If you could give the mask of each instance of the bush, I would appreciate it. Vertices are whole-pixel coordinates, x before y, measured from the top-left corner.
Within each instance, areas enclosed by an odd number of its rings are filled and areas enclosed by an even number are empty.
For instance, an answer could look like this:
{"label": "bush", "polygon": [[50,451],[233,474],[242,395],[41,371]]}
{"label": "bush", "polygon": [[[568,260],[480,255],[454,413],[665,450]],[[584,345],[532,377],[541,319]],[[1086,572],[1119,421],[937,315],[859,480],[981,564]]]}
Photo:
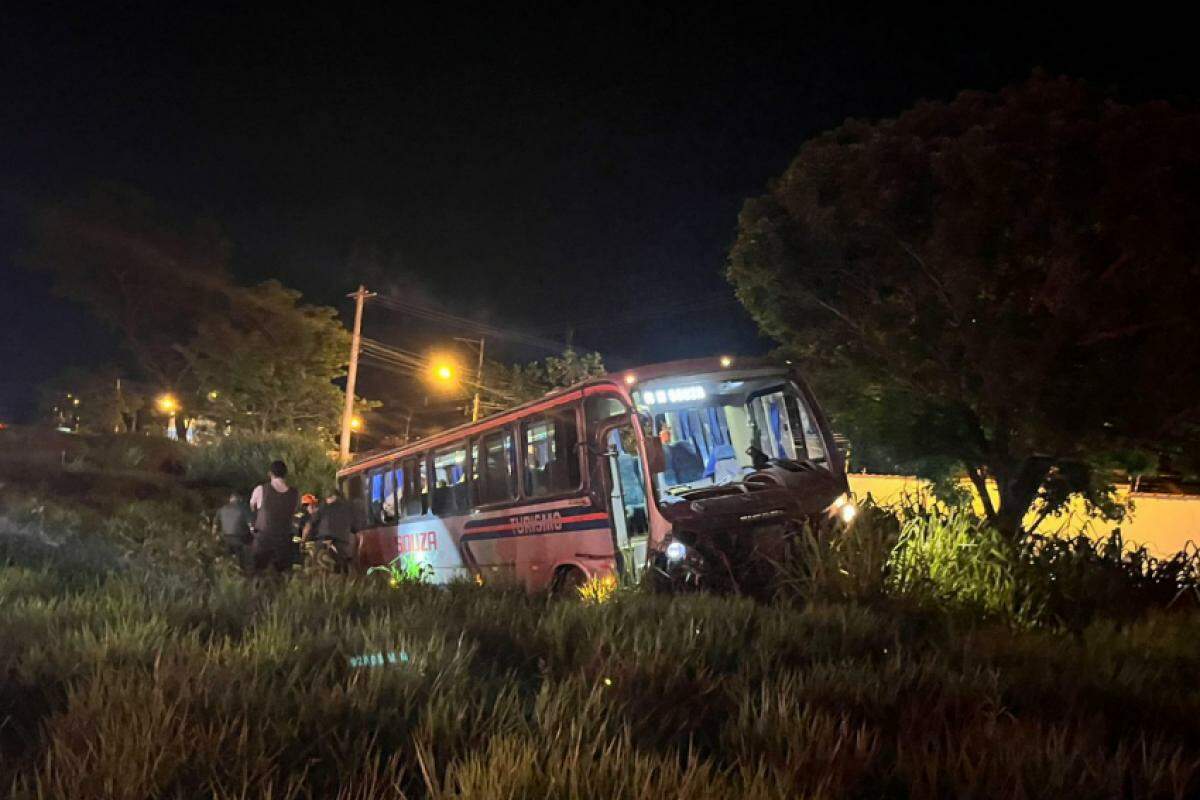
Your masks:
{"label": "bush", "polygon": [[860,505],[858,514],[851,524],[844,524],[837,515],[823,518],[820,522],[808,522],[793,536],[787,557],[778,567],[778,596],[806,601],[845,601],[872,602],[882,598],[886,589],[885,579],[887,564],[897,542],[899,522],[894,513],[868,500]]}
{"label": "bush", "polygon": [[979,615],[1004,618],[1020,622],[1032,622],[1040,617],[1037,594],[1028,583],[1028,572],[1022,568],[1020,551],[1008,538],[964,507],[943,508],[935,505],[910,505],[903,509],[898,541],[887,562],[887,582],[891,592],[926,602],[951,606]]}
{"label": "bush", "polygon": [[1142,616],[1150,609],[1195,608],[1200,604],[1200,553],[1194,544],[1169,559],[1155,558],[1143,547],[1129,547],[1117,529],[1106,538],[1094,539],[1081,534],[1070,538],[1038,535],[1029,538],[1022,549],[1023,571],[1030,586],[1029,593],[1037,596],[1043,608],[1043,620],[1079,631],[1098,617],[1126,622]]}
{"label": "bush", "polygon": [[1154,558],[1144,547],[1130,548],[1117,531],[1104,538],[1033,535],[1015,543],[962,506],[950,508],[911,502],[897,510],[901,520],[899,537],[886,563],[887,585],[892,593],[936,605],[947,606],[1024,625],[1050,625],[1079,631],[1098,618],[1127,623],[1156,610],[1200,607],[1200,553],[1194,545],[1168,559]]}
{"label": "bush", "polygon": [[189,453],[187,465],[187,475],[190,480],[245,493],[264,481],[269,464],[275,460],[283,460],[288,466],[288,483],[304,492],[311,491],[322,495],[334,488],[336,464],[320,442],[296,436],[239,434],[221,438],[211,445],[193,447]]}

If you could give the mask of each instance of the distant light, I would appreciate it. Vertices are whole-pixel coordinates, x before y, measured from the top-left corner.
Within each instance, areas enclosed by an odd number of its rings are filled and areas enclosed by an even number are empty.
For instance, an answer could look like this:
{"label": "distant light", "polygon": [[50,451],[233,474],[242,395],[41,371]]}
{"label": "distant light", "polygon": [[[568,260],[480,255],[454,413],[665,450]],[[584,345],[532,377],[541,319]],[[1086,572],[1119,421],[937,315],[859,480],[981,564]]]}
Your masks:
{"label": "distant light", "polygon": [[624,377],[624,382],[628,385],[632,385],[636,383],[637,379],[636,375],[632,373],[627,373]]}
{"label": "distant light", "polygon": [[158,396],[156,403],[158,410],[165,414],[174,414],[179,408],[179,403],[173,394],[169,393],[165,393]]}
{"label": "distant light", "polygon": [[682,543],[677,541],[673,541],[666,546],[666,555],[668,560],[673,562],[682,561],[686,555],[686,546]]}
{"label": "distant light", "polygon": [[219,392],[215,390],[211,390],[213,391],[208,392],[207,396],[210,401],[213,401],[217,400],[219,396]]}
{"label": "distant light", "polygon": [[726,355],[720,357],[719,363],[722,368],[727,368],[731,367],[733,363],[733,357]]}
{"label": "distant light", "polygon": [[857,514],[857,509],[855,505],[851,503],[847,503],[840,510],[841,519],[848,524],[854,520]]}
{"label": "distant light", "polygon": [[363,425],[363,419],[359,416],[356,415],[351,418],[350,425],[351,429],[356,431],[362,429]]}
{"label": "distant light", "polygon": [[72,401],[74,406],[79,406],[80,404],[80,399],[76,397]]}

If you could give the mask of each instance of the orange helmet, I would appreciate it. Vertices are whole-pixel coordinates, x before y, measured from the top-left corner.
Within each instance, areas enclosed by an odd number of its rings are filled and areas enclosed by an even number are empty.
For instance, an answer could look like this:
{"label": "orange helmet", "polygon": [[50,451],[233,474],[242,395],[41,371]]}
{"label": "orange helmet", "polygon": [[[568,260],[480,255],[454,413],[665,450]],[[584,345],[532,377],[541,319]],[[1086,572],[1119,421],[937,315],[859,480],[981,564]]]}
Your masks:
{"label": "orange helmet", "polygon": [[301,498],[301,504],[305,506],[319,503],[317,496],[311,493],[305,493]]}

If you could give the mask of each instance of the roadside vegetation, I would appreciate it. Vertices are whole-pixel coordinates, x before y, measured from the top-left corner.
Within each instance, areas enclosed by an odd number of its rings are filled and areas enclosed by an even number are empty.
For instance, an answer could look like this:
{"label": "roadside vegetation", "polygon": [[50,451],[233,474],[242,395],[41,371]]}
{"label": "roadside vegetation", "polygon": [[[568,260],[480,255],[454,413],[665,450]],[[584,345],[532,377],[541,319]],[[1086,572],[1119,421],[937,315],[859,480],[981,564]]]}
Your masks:
{"label": "roadside vegetation", "polygon": [[502,797],[626,798],[811,797],[1190,797],[1200,790],[1200,693],[1193,679],[1200,667],[1195,556],[1162,563],[1110,543],[1043,542],[1020,549],[961,511],[867,508],[850,529],[809,529],[799,541],[804,557],[782,577],[774,602],[701,595],[667,597],[628,587],[589,592],[580,602],[550,600],[499,587],[432,587],[413,581],[297,574],[287,580],[251,581],[237,572],[208,532],[199,489],[110,506],[85,495],[55,503],[12,485],[0,491],[0,787],[20,798],[263,797],[267,798]]}

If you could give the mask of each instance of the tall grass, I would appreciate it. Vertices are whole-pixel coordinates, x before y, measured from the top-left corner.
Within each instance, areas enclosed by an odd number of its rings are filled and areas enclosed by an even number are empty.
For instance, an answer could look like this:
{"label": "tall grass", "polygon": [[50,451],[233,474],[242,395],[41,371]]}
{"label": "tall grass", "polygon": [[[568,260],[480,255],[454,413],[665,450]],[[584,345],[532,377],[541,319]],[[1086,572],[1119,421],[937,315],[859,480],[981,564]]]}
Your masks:
{"label": "tall grass", "polygon": [[1031,536],[1017,542],[1007,538],[963,506],[949,507],[912,498],[897,507],[883,508],[865,502],[858,518],[848,526],[832,518],[797,531],[790,558],[780,565],[777,595],[806,602],[847,601],[866,603],[906,601],[939,611],[953,611],[971,618],[986,618],[1023,626],[1048,626],[1078,631],[1097,619],[1130,622],[1158,609],[1194,610],[1200,609],[1200,550],[1193,544],[1170,558],[1155,558],[1143,547],[1130,547],[1116,530],[1107,536]]}
{"label": "tall grass", "polygon": [[1191,797],[1200,792],[1200,689],[1200,618],[1191,611],[1152,612],[1118,620],[1101,614],[1069,636],[1053,627],[1015,626],[1001,614],[945,613],[945,606],[1001,609],[995,598],[1019,598],[1019,588],[989,596],[967,586],[967,576],[994,574],[959,560],[980,550],[948,546],[966,535],[963,522],[928,531],[908,530],[882,512],[864,512],[861,528],[836,541],[832,530],[814,530],[811,544],[827,563],[800,576],[798,604],[701,595],[670,597],[624,589],[578,602],[527,596],[519,590],[459,584],[443,587],[326,575],[257,582],[221,568],[192,512],[137,503],[115,519],[51,514],[58,537],[106,541],[120,556],[77,582],[50,561],[11,550],[0,568],[0,786],[16,798],[492,798]]}
{"label": "tall grass", "polygon": [[1023,580],[1019,549],[1011,540],[963,507],[941,509],[930,506],[911,506],[904,511],[898,539],[887,564],[889,589],[899,594],[921,598],[934,603],[957,607],[974,614],[1031,622],[1041,616],[1040,597]]}

